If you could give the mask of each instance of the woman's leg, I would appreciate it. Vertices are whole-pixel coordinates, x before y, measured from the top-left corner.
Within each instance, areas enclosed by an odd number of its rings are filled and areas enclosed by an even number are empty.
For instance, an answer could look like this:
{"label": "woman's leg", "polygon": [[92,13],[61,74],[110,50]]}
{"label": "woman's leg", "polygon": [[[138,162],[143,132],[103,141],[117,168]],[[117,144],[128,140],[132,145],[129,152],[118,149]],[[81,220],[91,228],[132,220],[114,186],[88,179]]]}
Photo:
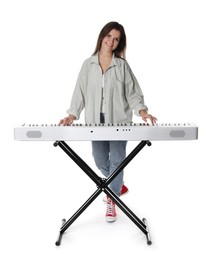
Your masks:
{"label": "woman's leg", "polygon": [[108,177],[109,175],[110,168],[109,151],[109,142],[107,141],[92,141],[92,151],[95,163],[97,167],[102,173],[105,177]]}
{"label": "woman's leg", "polygon": [[[110,173],[114,172],[119,165],[121,164],[126,157],[126,147],[127,141],[110,141]],[[117,177],[111,182],[110,187],[117,195],[120,195],[121,190],[123,183],[123,176],[124,172],[122,170]]]}

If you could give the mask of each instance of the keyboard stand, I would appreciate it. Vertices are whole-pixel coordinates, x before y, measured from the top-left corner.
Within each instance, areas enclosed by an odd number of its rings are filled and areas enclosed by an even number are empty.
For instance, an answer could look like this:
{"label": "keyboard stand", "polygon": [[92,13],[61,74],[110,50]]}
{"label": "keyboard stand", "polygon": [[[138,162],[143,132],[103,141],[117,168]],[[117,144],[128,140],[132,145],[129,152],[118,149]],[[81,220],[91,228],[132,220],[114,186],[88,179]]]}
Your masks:
{"label": "keyboard stand", "polygon": [[146,219],[144,217],[141,221],[122,201],[108,186],[113,180],[127,165],[144,147],[146,145],[151,146],[151,141],[141,141],[124,160],[113,173],[110,174],[108,178],[102,178],[97,175],[75,152],[63,141],[56,141],[54,144],[55,147],[59,146],[86,174],[90,177],[97,187],[96,191],[90,196],[87,200],[75,213],[70,219],[66,221],[65,219],[62,220],[62,224],[59,233],[58,238],[55,244],[58,246],[61,244],[62,237],[64,233],[70,226],[84,211],[99,195],[103,192],[112,199],[115,203],[134,223],[146,236],[148,246],[152,244],[147,223]]}

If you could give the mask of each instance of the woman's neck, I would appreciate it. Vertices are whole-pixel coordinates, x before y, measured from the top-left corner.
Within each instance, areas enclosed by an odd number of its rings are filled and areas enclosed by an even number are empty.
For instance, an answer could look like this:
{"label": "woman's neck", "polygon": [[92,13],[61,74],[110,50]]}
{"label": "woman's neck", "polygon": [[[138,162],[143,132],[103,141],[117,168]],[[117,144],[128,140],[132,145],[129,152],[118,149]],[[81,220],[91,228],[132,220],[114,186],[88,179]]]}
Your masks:
{"label": "woman's neck", "polygon": [[99,52],[99,63],[102,70],[103,75],[106,72],[110,65],[112,60],[113,54],[114,53],[108,53],[106,52],[102,53],[104,52]]}
{"label": "woman's neck", "polygon": [[112,59],[113,55],[113,52],[108,52],[104,50],[101,49],[99,52],[99,57],[105,59]]}

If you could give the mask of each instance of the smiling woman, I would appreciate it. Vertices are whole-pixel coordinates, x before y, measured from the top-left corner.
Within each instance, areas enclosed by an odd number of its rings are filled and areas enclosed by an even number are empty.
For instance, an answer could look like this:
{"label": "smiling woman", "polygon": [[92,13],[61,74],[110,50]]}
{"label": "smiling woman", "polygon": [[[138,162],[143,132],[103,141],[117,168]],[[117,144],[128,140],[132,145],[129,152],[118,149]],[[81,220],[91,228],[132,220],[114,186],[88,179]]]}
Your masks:
{"label": "smiling woman", "polygon": [[[125,59],[126,41],[126,35],[123,26],[117,22],[110,22],[104,26],[99,35],[93,55],[84,62],[78,77],[70,107],[66,112],[70,115],[59,122],[64,125],[73,123],[73,120],[79,119],[81,112],[85,107],[85,120],[87,124],[97,124],[104,123],[108,124],[131,123],[133,114],[132,110],[137,116],[141,116],[145,122],[148,118],[152,123],[156,123],[156,118],[147,113],[147,108],[144,102],[143,94],[137,81],[130,67]],[[126,147],[127,141],[93,141],[92,144],[93,155],[96,165],[106,178],[122,163],[126,156]],[[117,196],[124,195],[123,174],[122,170],[117,177],[110,183],[110,187]],[[117,217],[116,213],[116,209],[114,201],[107,197],[107,209],[105,218],[107,222],[111,222],[115,221]],[[129,189],[125,187],[125,192]]]}

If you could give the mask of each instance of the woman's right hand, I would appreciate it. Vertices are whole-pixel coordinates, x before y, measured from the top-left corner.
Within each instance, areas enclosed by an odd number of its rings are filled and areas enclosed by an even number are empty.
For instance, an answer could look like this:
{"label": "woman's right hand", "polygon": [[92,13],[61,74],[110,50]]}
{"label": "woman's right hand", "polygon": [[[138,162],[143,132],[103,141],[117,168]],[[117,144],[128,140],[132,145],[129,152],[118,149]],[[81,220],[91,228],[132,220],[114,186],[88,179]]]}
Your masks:
{"label": "woman's right hand", "polygon": [[65,118],[60,120],[59,125],[71,125],[72,124],[75,119],[76,121],[76,117],[73,115],[68,115],[70,116],[66,117]]}

